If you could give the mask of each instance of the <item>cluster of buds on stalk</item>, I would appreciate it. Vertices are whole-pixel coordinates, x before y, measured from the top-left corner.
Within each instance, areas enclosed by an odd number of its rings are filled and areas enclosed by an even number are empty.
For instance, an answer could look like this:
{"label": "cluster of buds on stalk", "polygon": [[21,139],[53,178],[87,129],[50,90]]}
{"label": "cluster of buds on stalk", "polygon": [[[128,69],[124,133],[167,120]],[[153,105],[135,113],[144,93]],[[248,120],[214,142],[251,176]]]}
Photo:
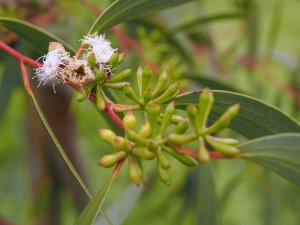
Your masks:
{"label": "cluster of buds on stalk", "polygon": [[[132,69],[126,69],[115,74],[124,57],[110,46],[110,42],[106,40],[104,35],[95,34],[86,36],[82,39],[82,44],[85,48],[84,54],[77,54],[72,58],[59,42],[50,42],[48,54],[42,57],[43,65],[35,71],[40,84],[44,84],[51,80],[54,83],[58,82],[71,83],[79,87],[79,92],[76,99],[82,102],[91,92],[96,98],[97,109],[104,111],[109,104],[114,106],[112,118],[118,117],[115,112],[125,112],[122,122],[119,117],[118,122],[124,129],[124,136],[118,136],[112,131],[108,129],[99,129],[100,138],[111,145],[116,149],[115,153],[104,155],[97,164],[104,167],[111,167],[124,160],[129,162],[129,177],[137,186],[143,182],[143,173],[141,163],[145,160],[156,160],[158,172],[163,183],[170,186],[171,182],[168,172],[171,166],[171,156],[185,165],[195,167],[210,160],[210,151],[214,151],[226,157],[233,157],[239,154],[237,147],[239,141],[229,138],[223,138],[215,137],[214,134],[227,127],[239,111],[239,104],[235,104],[227,109],[220,118],[209,126],[209,115],[214,103],[213,93],[208,89],[204,89],[199,97],[198,107],[192,104],[188,105],[186,111],[186,116],[176,114],[176,99],[180,92],[180,86],[178,82],[172,82],[167,72],[163,72],[159,76],[155,76],[150,66],[139,67],[136,73],[136,81],[137,93],[131,83],[125,81],[132,73]],[[107,89],[114,89],[122,91],[127,98],[134,102],[134,104],[118,104],[109,99],[107,95]],[[189,150],[189,154],[181,149],[191,142],[198,142],[198,151]],[[132,111],[143,112],[143,120],[142,125],[138,126],[136,117]],[[188,129],[191,125],[193,129]]]}
{"label": "cluster of buds on stalk", "polygon": [[[142,182],[143,178],[142,166],[140,165],[143,160],[156,160],[158,172],[163,183],[170,185],[171,181],[168,172],[171,166],[170,156],[174,158],[185,165],[194,167],[206,162],[210,159],[209,152],[213,150],[218,152],[222,155],[232,157],[237,155],[240,151],[235,147],[240,143],[237,140],[228,138],[220,138],[213,136],[213,134],[227,127],[232,119],[237,115],[239,108],[238,104],[232,106],[226,110],[220,118],[211,125],[207,127],[208,117],[214,102],[213,94],[209,89],[204,89],[200,95],[198,107],[191,105],[187,105],[187,118],[176,114],[175,101],[173,100],[166,105],[165,102],[160,104],[155,101],[151,101],[147,104],[143,104],[142,100],[139,104],[143,106],[144,116],[144,122],[142,126],[137,129],[137,120],[132,111],[127,112],[123,118],[123,123],[125,128],[125,132],[123,137],[116,135],[113,131],[106,129],[100,129],[99,133],[102,140],[111,144],[118,152],[103,156],[99,161],[99,165],[105,167],[110,167],[122,160],[128,159],[129,167],[129,176],[132,182],[138,185]],[[198,157],[193,158],[179,150],[184,145],[194,141],[198,141]],[[193,132],[185,134],[191,124],[193,128]],[[208,146],[212,147],[209,150]]]}

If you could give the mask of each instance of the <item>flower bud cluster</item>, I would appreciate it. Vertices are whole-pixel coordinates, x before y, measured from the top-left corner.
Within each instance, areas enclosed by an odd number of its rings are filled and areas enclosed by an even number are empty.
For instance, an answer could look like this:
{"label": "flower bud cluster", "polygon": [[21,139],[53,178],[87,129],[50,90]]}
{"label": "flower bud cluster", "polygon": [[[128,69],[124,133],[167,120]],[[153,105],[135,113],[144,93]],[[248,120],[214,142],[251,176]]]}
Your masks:
{"label": "flower bud cluster", "polygon": [[[144,160],[156,160],[158,172],[163,183],[170,185],[170,178],[168,174],[171,164],[170,156],[187,166],[197,166],[201,163],[206,163],[210,160],[208,146],[225,156],[234,156],[240,153],[236,147],[239,143],[237,140],[228,138],[219,138],[212,135],[228,126],[231,120],[237,115],[239,108],[238,104],[232,106],[226,110],[220,118],[211,125],[207,126],[208,117],[214,102],[213,94],[210,90],[204,89],[200,95],[198,107],[192,105],[188,105],[187,110],[187,118],[177,115],[176,116],[175,101],[172,101],[163,108],[163,104],[160,104],[154,101],[144,106],[144,113],[146,113],[143,126],[136,130],[137,120],[135,116],[131,111],[127,112],[123,118],[123,122],[125,129],[125,133],[124,137],[118,136],[110,130],[106,129],[100,129],[99,133],[102,140],[111,144],[118,152],[106,155],[101,158],[98,164],[105,167],[110,167],[122,160],[127,160],[129,164],[129,177],[134,183],[139,185],[142,182],[143,174],[140,163]],[[195,159],[188,155],[182,153],[178,147],[197,140],[198,146],[198,157]],[[191,124],[194,132],[185,133]]]}

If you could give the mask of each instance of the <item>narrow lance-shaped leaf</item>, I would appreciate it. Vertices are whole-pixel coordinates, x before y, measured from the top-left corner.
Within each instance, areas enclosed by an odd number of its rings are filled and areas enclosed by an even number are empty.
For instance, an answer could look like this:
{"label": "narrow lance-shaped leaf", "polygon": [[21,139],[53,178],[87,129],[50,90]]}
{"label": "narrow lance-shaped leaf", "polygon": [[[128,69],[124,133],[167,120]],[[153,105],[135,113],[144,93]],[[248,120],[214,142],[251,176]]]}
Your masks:
{"label": "narrow lance-shaped leaf", "polygon": [[65,46],[66,49],[74,53],[75,51],[71,46],[67,44],[62,40],[54,35],[49,33],[49,32],[26,22],[17,19],[6,17],[0,17],[0,25],[4,27],[10,31],[15,33],[31,45],[37,50],[41,53],[43,53],[48,52],[48,48],[49,42],[54,41],[58,42]]}
{"label": "narrow lance-shaped leaf", "polygon": [[150,13],[173,7],[179,5],[187,3],[194,0],[154,0],[156,1],[150,0],[116,0],[100,15],[94,23],[89,32],[90,33],[101,32],[105,29],[109,28],[119,23],[127,21],[140,16],[144,16]]}
{"label": "narrow lance-shaped leaf", "polygon": [[[227,91],[213,91],[214,95],[215,101],[212,111],[209,117],[210,120],[215,121],[218,119],[227,108],[237,103],[240,103],[240,111],[236,117],[230,123],[229,127],[248,138],[252,139],[258,137],[281,133],[296,132],[300,132],[300,127],[297,122],[278,109],[262,101],[246,95]],[[198,102],[198,97],[201,92],[197,91],[184,94],[177,97],[176,102],[176,107],[178,108],[185,109],[187,105],[192,103],[196,105]]]}
{"label": "narrow lance-shaped leaf", "polygon": [[245,143],[239,146],[241,153],[241,157],[243,158],[259,164],[274,171],[292,183],[299,187],[300,187],[300,133],[288,133],[284,134],[278,134],[256,139]]}

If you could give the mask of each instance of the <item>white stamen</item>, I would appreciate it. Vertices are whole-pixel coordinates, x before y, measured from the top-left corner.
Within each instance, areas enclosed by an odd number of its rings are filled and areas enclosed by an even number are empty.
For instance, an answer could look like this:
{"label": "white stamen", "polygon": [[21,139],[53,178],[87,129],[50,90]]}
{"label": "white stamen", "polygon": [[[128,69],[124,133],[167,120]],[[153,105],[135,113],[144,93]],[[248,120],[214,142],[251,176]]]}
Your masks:
{"label": "white stamen", "polygon": [[35,69],[35,74],[37,75],[32,78],[37,78],[39,82],[38,87],[42,84],[43,85],[44,85],[50,80],[55,80],[54,84],[55,83],[59,81],[61,73],[63,72],[64,68],[68,63],[71,59],[69,53],[68,53],[62,48],[58,48],[48,52],[47,55],[41,57],[43,65],[42,67]]}
{"label": "white stamen", "polygon": [[89,46],[89,54],[94,54],[96,58],[96,60],[100,67],[107,63],[111,57],[117,50],[118,49],[113,49],[111,46],[111,42],[105,39],[105,35],[98,35],[98,33],[93,34],[95,35],[90,35],[86,36],[82,39],[82,43],[90,45]]}

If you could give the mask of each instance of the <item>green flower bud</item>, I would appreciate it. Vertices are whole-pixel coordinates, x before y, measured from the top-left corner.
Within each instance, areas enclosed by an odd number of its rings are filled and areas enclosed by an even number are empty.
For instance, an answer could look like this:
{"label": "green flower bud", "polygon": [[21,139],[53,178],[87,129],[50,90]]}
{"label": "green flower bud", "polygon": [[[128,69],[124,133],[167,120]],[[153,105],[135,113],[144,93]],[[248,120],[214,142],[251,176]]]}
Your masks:
{"label": "green flower bud", "polygon": [[101,139],[106,142],[111,144],[113,141],[113,140],[116,136],[116,134],[112,131],[108,129],[99,129],[99,134]]}
{"label": "green flower bud", "polygon": [[172,149],[165,146],[164,145],[163,150],[172,156],[176,159],[181,162],[187,166],[195,167],[199,165],[199,163],[193,158],[189,156],[181,154],[177,152],[176,152]]}
{"label": "green flower bud", "polygon": [[126,134],[129,140],[130,140],[141,145],[146,147],[149,144],[147,139],[138,134],[131,130],[126,130]]}
{"label": "green flower bud", "polygon": [[150,160],[154,158],[155,158],[156,155],[155,152],[150,151],[146,148],[133,148],[131,152],[132,154],[144,159]]}
{"label": "green flower bud", "polygon": [[172,96],[179,90],[180,84],[181,83],[177,82],[173,84],[168,87],[159,97],[154,100],[154,101],[159,102],[168,98]]}
{"label": "green flower bud", "polygon": [[169,103],[165,109],[164,114],[162,118],[162,120],[160,130],[160,134],[162,134],[164,132],[168,125],[170,125],[171,118],[175,111],[175,101],[171,101],[173,102]]}
{"label": "green flower bud", "polygon": [[218,120],[204,131],[204,134],[209,134],[214,133],[228,126],[233,118],[238,114],[240,107],[239,103],[234,105],[228,108]]}
{"label": "green flower bud", "polygon": [[194,140],[198,137],[197,136],[196,134],[170,134],[168,137],[169,142],[173,143],[171,144],[181,145],[185,144]]}
{"label": "green flower bud", "polygon": [[171,119],[171,121],[173,124],[177,124],[181,122],[183,120],[184,120],[186,119],[178,115],[173,115]]}
{"label": "green flower bud", "polygon": [[134,130],[136,126],[137,121],[136,118],[132,112],[133,111],[128,111],[123,118],[123,122],[125,129],[132,130]]}
{"label": "green flower bud", "polygon": [[95,64],[96,60],[96,58],[94,54],[90,54],[87,59],[89,65],[92,66]]}
{"label": "green flower bud", "polygon": [[200,137],[198,140],[198,157],[199,161],[203,163],[207,163],[209,161],[210,157],[207,149],[205,145],[205,141],[204,141],[203,137]]}
{"label": "green flower bud", "polygon": [[151,100],[152,100],[153,95],[152,94],[152,90],[150,88],[146,88],[146,90],[144,90],[143,95],[143,105],[145,105]]}
{"label": "green flower bud", "polygon": [[137,84],[138,88],[139,96],[142,97],[143,87],[143,71],[141,67],[139,67],[136,74],[137,74]]}
{"label": "green flower bud", "polygon": [[197,134],[199,134],[198,118],[198,114],[197,109],[194,105],[190,104],[187,107],[187,113],[190,120],[190,122],[192,125]]}
{"label": "green flower bud", "polygon": [[176,98],[180,92],[178,89],[174,94],[169,97],[158,101],[160,104],[166,103],[171,101],[175,99],[176,99]]}
{"label": "green flower bud", "polygon": [[129,149],[128,143],[127,143],[126,139],[125,139],[122,137],[118,136],[114,138],[112,142],[113,147],[117,150],[120,151],[128,151]]}
{"label": "green flower bud", "polygon": [[83,101],[86,99],[86,94],[81,92],[79,92],[76,94],[76,98],[75,98],[78,102],[82,102]]}
{"label": "green flower bud", "polygon": [[157,131],[156,126],[155,126],[161,110],[161,107],[156,103],[154,102],[152,103],[145,108],[145,109],[148,114],[149,123],[151,124],[152,132],[152,136],[154,137],[156,135]]}
{"label": "green flower bud", "polygon": [[157,142],[150,139],[148,142],[147,148],[151,151],[156,151],[158,147],[158,143]]}
{"label": "green flower bud", "polygon": [[213,93],[208,89],[206,89],[208,88],[204,89],[199,97],[198,112],[199,112],[198,117],[198,123],[201,131],[205,128],[208,117],[209,114],[212,108],[214,101]]}
{"label": "green flower bud", "polygon": [[185,119],[183,120],[177,124],[173,130],[172,129],[171,133],[176,134],[182,134],[188,129],[189,125],[189,120],[187,119]]}
{"label": "green flower bud", "polygon": [[128,82],[118,82],[116,83],[104,83],[104,85],[105,87],[114,89],[121,90],[123,89],[125,85],[130,85],[130,83]]}
{"label": "green flower bud", "polygon": [[110,82],[117,82],[122,81],[129,77],[132,73],[132,69],[126,69],[117,74],[111,77]]}
{"label": "green flower bud", "polygon": [[102,99],[101,91],[101,87],[98,85],[97,84],[96,91],[96,104],[97,108],[101,111],[105,110],[106,104],[103,98]]}
{"label": "green flower bud", "polygon": [[119,55],[118,64],[119,64],[123,61],[125,57],[125,53],[120,53]]}
{"label": "green flower bud", "polygon": [[171,167],[171,163],[165,156],[160,149],[157,151],[157,155],[158,163],[163,169],[169,169]]}
{"label": "green flower bud", "polygon": [[157,83],[153,91],[153,95],[154,97],[158,95],[165,87],[167,83],[168,79],[168,76],[166,71],[160,75],[158,79]]}
{"label": "green flower bud", "polygon": [[114,165],[118,162],[126,157],[126,153],[122,151],[112,154],[108,154],[104,156],[98,161],[98,165],[101,166],[108,168],[113,166]]}
{"label": "green flower bud", "polygon": [[215,149],[217,151],[223,154],[223,155],[230,156],[234,156],[240,153],[240,151],[235,147],[228,145],[220,143],[216,141],[210,136],[206,136],[205,139],[209,145]]}
{"label": "green flower bud", "polygon": [[222,138],[210,136],[210,138],[217,142],[221,143],[222,144],[233,146],[236,146],[240,144],[240,141],[235,139],[229,138]]}
{"label": "green flower bud", "polygon": [[110,63],[113,67],[119,64],[119,60],[120,54],[117,52],[116,52],[110,57],[109,61]]}
{"label": "green flower bud", "polygon": [[152,69],[147,65],[147,67],[146,65],[143,69],[142,82],[142,93],[144,93],[144,92],[147,88],[149,84],[150,80],[153,75]]}
{"label": "green flower bud", "polygon": [[96,72],[95,78],[96,82],[100,82],[104,80],[105,79],[107,75],[105,71],[101,70],[100,70]]}
{"label": "green flower bud", "polygon": [[125,85],[123,89],[124,94],[130,99],[139,104],[142,105],[143,103],[137,96],[130,85]]}
{"label": "green flower bud", "polygon": [[140,185],[142,182],[143,178],[143,174],[141,169],[138,164],[134,158],[135,157],[130,156],[129,158],[128,156],[129,164],[129,176],[131,181],[137,185]]}
{"label": "green flower bud", "polygon": [[139,133],[141,136],[147,138],[151,136],[151,127],[149,123],[144,124],[141,128],[140,127]]}
{"label": "green flower bud", "polygon": [[48,47],[48,51],[51,51],[59,48],[63,49],[64,52],[65,50],[65,49],[63,45],[61,43],[57,42],[50,42]]}
{"label": "green flower bud", "polygon": [[158,166],[158,169],[161,181],[167,185],[167,186],[171,186],[171,180],[166,170],[165,170],[160,166]]}

